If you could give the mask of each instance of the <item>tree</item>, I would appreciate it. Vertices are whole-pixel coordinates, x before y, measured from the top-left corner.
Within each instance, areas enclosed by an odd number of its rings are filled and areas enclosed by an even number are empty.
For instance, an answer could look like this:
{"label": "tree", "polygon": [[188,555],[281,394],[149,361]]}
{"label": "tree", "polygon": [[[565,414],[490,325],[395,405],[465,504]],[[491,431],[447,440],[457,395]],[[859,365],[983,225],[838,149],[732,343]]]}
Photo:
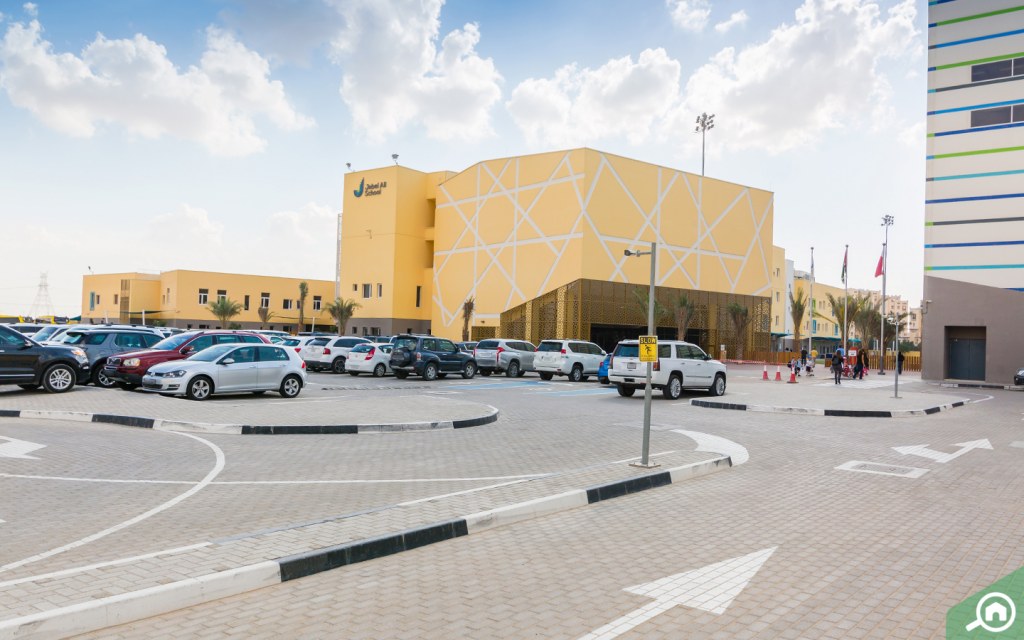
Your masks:
{"label": "tree", "polygon": [[351,299],[336,298],[333,302],[327,305],[326,309],[336,323],[339,335],[344,334],[344,330],[347,323],[354,314],[355,310],[361,307],[360,304]]}
{"label": "tree", "polygon": [[260,329],[264,329],[266,325],[275,314],[267,307],[260,307],[257,311],[258,316],[260,320]]}
{"label": "tree", "polygon": [[801,340],[802,321],[807,305],[807,301],[803,290],[801,289],[795,297],[792,290],[789,295],[791,317],[794,325],[793,334],[794,347],[798,351]]}
{"label": "tree", "polygon": [[304,281],[299,283],[299,296],[298,300],[299,320],[299,331],[305,331],[305,305],[309,290],[308,283]]}
{"label": "tree", "polygon": [[872,303],[867,296],[862,296],[859,301],[857,314],[853,319],[858,334],[862,341],[862,348],[868,349],[872,348],[873,341],[879,337],[880,326],[881,318],[878,306]]}
{"label": "tree", "polygon": [[[645,286],[638,286],[632,290],[634,297],[642,312],[645,323],[648,316],[648,306],[649,288]],[[655,328],[659,325],[659,320],[667,315],[666,310],[656,298],[654,302],[654,324]]]}
{"label": "tree", "polygon": [[222,327],[227,327],[230,319],[238,315],[242,311],[242,307],[241,303],[231,300],[225,297],[223,298],[218,297],[215,301],[209,302],[207,306],[209,311],[220,321]]}
{"label": "tree", "polygon": [[470,337],[470,322],[475,309],[475,297],[471,296],[462,304],[462,313],[463,321],[462,338],[463,342],[469,341]]}
{"label": "tree", "polygon": [[726,311],[732,323],[736,338],[737,350],[737,359],[742,360],[744,346],[746,339],[747,330],[751,321],[749,309],[745,306],[739,303],[733,302],[726,307]]}
{"label": "tree", "polygon": [[862,299],[856,296],[845,300],[836,296],[831,293],[825,293],[832,315],[831,317],[816,311],[813,316],[831,322],[833,318],[842,332],[847,325],[847,315],[851,324],[856,316]]}
{"label": "tree", "polygon": [[671,301],[671,313],[676,324],[677,332],[677,340],[685,340],[689,326],[695,314],[696,306],[694,302],[690,300],[687,294],[683,292],[679,292]]}

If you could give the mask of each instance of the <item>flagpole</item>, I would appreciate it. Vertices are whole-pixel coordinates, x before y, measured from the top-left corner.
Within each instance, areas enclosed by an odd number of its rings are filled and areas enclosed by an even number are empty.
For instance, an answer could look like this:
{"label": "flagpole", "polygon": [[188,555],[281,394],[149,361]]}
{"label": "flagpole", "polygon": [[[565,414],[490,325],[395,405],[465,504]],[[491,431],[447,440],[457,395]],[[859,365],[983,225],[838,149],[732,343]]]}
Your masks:
{"label": "flagpole", "polygon": [[811,354],[813,349],[814,313],[815,307],[813,295],[814,275],[814,263],[813,256],[814,248],[812,245],[811,250],[811,265],[809,294],[810,299],[808,303],[810,307],[809,319],[808,342],[808,357],[814,358]]}
{"label": "flagpole", "polygon": [[847,343],[848,339],[848,269],[847,265],[848,253],[848,243],[845,247],[844,256],[843,272],[844,290],[844,321],[843,344],[843,353],[845,359],[848,353],[848,347]]}
{"label": "flagpole", "polygon": [[887,270],[887,257],[888,229],[892,224],[894,220],[893,216],[886,214],[883,218],[882,225],[885,229],[885,242],[883,243],[882,262],[882,275],[883,276],[881,310],[880,348],[881,353],[879,365],[879,375],[885,375],[885,342],[884,338],[886,319],[886,292]]}

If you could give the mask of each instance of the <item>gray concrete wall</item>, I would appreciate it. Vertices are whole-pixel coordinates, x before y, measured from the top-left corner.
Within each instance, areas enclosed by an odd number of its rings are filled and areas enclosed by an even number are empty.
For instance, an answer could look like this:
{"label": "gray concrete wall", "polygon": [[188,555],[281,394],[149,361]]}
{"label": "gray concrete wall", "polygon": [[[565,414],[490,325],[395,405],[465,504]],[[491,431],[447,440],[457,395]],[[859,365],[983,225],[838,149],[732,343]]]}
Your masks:
{"label": "gray concrete wall", "polygon": [[948,370],[946,336],[948,327],[984,327],[986,340],[985,365],[985,381],[1000,384],[1012,384],[1014,373],[1024,365],[1024,292],[989,287],[940,278],[925,276],[924,281],[924,295],[922,331],[922,379],[938,380],[946,378]]}

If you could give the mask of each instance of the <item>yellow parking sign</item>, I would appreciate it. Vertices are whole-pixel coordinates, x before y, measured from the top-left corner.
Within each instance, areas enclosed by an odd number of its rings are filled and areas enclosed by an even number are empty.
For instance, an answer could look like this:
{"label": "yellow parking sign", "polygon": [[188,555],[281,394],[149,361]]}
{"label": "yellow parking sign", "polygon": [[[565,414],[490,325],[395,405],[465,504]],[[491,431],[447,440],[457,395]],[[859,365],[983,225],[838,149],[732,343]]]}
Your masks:
{"label": "yellow parking sign", "polygon": [[658,362],[658,351],[657,336],[639,336],[639,358],[641,362]]}

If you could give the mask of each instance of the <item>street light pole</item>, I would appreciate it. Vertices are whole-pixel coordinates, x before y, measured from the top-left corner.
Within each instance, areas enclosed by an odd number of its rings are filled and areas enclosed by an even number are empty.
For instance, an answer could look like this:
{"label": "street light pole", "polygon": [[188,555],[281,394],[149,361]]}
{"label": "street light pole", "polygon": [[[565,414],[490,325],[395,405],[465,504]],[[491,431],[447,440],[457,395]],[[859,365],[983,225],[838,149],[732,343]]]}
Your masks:
{"label": "street light pole", "polygon": [[[659,465],[649,463],[651,406],[652,398],[652,362],[646,362],[646,378],[644,402],[644,416],[641,460],[637,466],[648,468]],[[638,256],[651,255],[651,264],[648,302],[648,318],[647,335],[655,335],[654,315],[656,288],[656,276],[657,272],[656,261],[657,243],[652,241],[650,251],[637,251],[625,250],[625,256]]]}
{"label": "street light pole", "polygon": [[715,114],[708,114],[705,112],[696,118],[696,125],[695,132],[702,134],[702,156],[701,175],[704,176],[705,168],[705,138],[706,132],[714,127],[714,121]]}
{"label": "street light pole", "polygon": [[885,242],[883,243],[882,266],[883,264],[882,275],[883,279],[882,290],[881,310],[880,315],[881,319],[881,323],[879,344],[881,352],[880,359],[879,372],[880,376],[885,374],[885,342],[884,338],[885,334],[886,314],[886,296],[887,262],[888,230],[894,222],[894,216],[886,214],[882,219],[882,225],[885,230]]}

